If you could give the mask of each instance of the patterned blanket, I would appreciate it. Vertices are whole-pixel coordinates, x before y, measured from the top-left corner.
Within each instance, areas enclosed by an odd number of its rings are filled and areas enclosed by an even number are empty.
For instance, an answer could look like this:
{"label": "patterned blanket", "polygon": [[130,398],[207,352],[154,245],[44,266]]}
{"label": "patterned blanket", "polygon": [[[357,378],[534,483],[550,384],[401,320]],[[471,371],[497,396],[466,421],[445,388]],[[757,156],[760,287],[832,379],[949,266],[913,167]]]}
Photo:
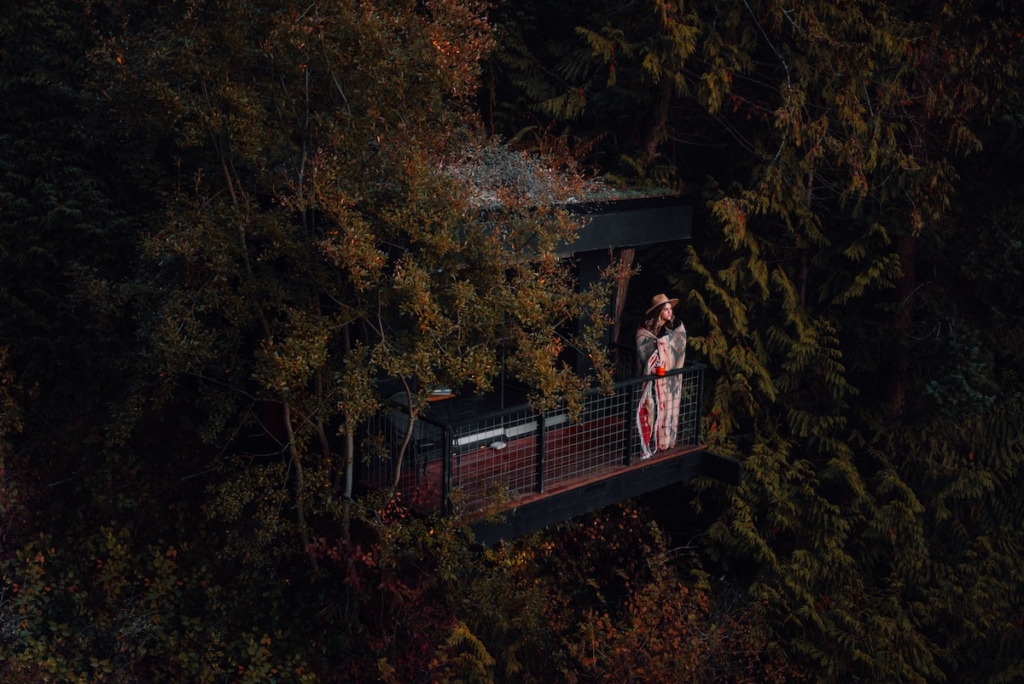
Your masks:
{"label": "patterned blanket", "polygon": [[[650,458],[653,452],[672,448],[676,443],[682,384],[682,374],[650,380],[643,383],[636,416],[637,427],[640,435],[643,452],[642,458]],[[666,372],[680,368],[684,365],[687,339],[684,325],[680,322],[677,327],[658,337],[642,327],[638,329],[636,338],[638,357],[641,361],[643,376],[656,376],[658,367],[664,367]]]}

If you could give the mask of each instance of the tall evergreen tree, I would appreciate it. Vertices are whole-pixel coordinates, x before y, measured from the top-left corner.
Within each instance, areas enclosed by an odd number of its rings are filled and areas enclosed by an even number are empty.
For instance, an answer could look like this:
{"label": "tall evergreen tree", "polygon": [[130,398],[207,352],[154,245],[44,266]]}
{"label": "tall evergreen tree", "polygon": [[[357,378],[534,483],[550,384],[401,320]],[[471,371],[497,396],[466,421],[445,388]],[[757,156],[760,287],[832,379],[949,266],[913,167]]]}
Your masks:
{"label": "tall evergreen tree", "polygon": [[[921,279],[924,258],[963,259],[963,251],[948,251],[950,234],[972,241],[951,208],[963,188],[959,159],[980,150],[990,123],[1010,113],[1019,81],[1020,10],[1002,3],[891,4],[882,2],[788,4],[741,1],[733,3],[635,3],[626,8],[598,6],[564,31],[549,23],[522,37],[529,21],[516,25],[493,68],[507,111],[564,135],[581,135],[580,122],[595,121],[608,151],[629,159],[635,178],[657,177],[704,190],[706,236],[691,253],[692,277],[677,281],[700,320],[691,322],[691,344],[718,371],[706,432],[714,449],[746,459],[746,483],[727,497],[721,520],[707,534],[711,554],[736,572],[753,567],[750,591],[778,648],[828,681],[853,675],[884,680],[962,678],[980,666],[995,678],[1012,679],[1015,663],[1006,657],[978,662],[955,634],[1001,642],[1020,638],[1008,619],[1019,573],[993,559],[990,593],[975,595],[983,609],[965,624],[951,623],[939,597],[956,590],[950,583],[932,594],[928,578],[962,572],[964,557],[936,544],[949,516],[929,510],[934,497],[1001,499],[982,494],[1011,484],[1019,466],[1015,448],[1019,412],[970,413],[934,421],[931,402],[949,382],[953,402],[987,393],[1012,406],[1018,387],[991,381],[979,339],[969,334],[966,352],[928,365],[919,337],[951,314]],[[959,450],[954,433],[977,420],[1001,436],[997,452],[1006,480],[974,468],[949,483],[923,478],[918,468]],[[960,529],[975,544],[1004,528],[990,521]],[[575,37],[578,50],[560,49],[558,65],[544,70],[542,57]],[[572,95],[574,107],[557,110],[553,96],[531,101],[530,95],[543,92]],[[998,222],[970,221],[975,231],[1006,237]],[[663,123],[661,137],[644,136],[643,114]],[[663,120],[658,105],[666,81],[673,84]],[[1014,176],[1000,175],[985,182],[1014,183]],[[1014,307],[999,310],[1015,321]],[[535,14],[560,11],[549,4]]]}
{"label": "tall evergreen tree", "polygon": [[107,397],[92,388],[116,383],[125,349],[116,332],[119,319],[115,295],[106,285],[124,273],[123,264],[132,254],[126,220],[119,210],[117,192],[107,172],[108,151],[94,132],[101,122],[92,118],[82,84],[87,80],[86,55],[89,43],[88,25],[80,12],[65,12],[60,2],[45,2],[11,10],[0,21],[0,29],[5,47],[0,65],[0,95],[5,103],[0,120],[0,346],[8,348],[10,365],[26,392],[25,417],[30,423],[38,458],[48,459],[58,473],[83,456],[77,449],[82,441],[98,437],[97,428],[105,421]]}

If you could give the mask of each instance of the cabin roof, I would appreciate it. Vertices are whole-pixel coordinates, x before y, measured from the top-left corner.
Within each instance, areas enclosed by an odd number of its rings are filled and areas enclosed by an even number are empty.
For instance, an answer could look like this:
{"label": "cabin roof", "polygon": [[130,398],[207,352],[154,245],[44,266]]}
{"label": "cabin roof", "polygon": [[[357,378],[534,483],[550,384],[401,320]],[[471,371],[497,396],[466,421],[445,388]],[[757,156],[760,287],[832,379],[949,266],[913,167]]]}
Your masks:
{"label": "cabin roof", "polygon": [[573,243],[560,246],[557,251],[562,255],[593,251],[602,251],[692,239],[692,207],[688,200],[677,195],[654,195],[650,196],[613,198],[566,205],[569,210],[586,218],[586,224],[580,229],[578,237]]}
{"label": "cabin roof", "polygon": [[563,244],[557,251],[564,256],[584,252],[632,247],[691,239],[691,201],[672,189],[661,187],[620,187],[601,178],[585,179],[577,175],[555,171],[544,166],[544,161],[538,157],[515,151],[504,145],[494,144],[481,148],[469,146],[462,158],[442,167],[442,172],[469,189],[469,202],[484,214],[503,205],[508,198],[514,198],[528,206],[558,206],[586,219],[577,239],[572,244]]}

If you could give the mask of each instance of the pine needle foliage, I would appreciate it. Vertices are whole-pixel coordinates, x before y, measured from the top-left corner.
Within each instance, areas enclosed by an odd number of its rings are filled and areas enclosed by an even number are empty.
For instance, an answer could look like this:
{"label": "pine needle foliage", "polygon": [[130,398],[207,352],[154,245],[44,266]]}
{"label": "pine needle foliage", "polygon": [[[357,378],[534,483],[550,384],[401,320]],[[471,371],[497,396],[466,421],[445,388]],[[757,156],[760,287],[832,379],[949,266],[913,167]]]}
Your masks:
{"label": "pine needle foliage", "polygon": [[[1015,253],[1019,240],[1002,208],[1019,207],[1019,193],[995,191],[996,186],[1018,187],[1019,166],[1002,160],[992,121],[1013,121],[1019,82],[1021,13],[1002,3],[785,3],[739,0],[725,3],[675,3],[667,15],[662,3],[633,4],[628,17],[600,5],[557,40],[583,39],[591,51],[590,65],[615,71],[595,93],[596,79],[582,81],[593,116],[623,124],[607,145],[641,164],[623,165],[641,183],[650,168],[649,141],[680,186],[703,190],[702,239],[689,253],[687,276],[668,279],[685,298],[691,347],[715,369],[703,428],[710,449],[745,460],[745,483],[736,491],[717,492],[701,483],[698,509],[720,515],[706,535],[710,557],[748,581],[749,599],[763,611],[772,640],[821,680],[933,681],[1011,677],[1017,666],[1002,648],[1020,639],[1020,628],[1005,620],[1019,588],[1019,565],[995,552],[991,539],[1005,539],[1020,464],[1015,438],[1019,416],[1019,306],[992,290],[995,272],[1016,283],[1019,268],[1000,252]],[[656,113],[660,82],[641,77],[643,37],[654,34],[675,47],[678,60],[658,63],[674,75],[663,127],[648,128],[632,107]],[[665,17],[676,17],[696,30],[674,35]],[[981,193],[972,213],[958,203],[969,193]],[[535,30],[536,46],[556,31]],[[965,161],[993,144],[978,163]],[[965,574],[966,555],[979,561]],[[589,114],[573,113],[577,128]]]}

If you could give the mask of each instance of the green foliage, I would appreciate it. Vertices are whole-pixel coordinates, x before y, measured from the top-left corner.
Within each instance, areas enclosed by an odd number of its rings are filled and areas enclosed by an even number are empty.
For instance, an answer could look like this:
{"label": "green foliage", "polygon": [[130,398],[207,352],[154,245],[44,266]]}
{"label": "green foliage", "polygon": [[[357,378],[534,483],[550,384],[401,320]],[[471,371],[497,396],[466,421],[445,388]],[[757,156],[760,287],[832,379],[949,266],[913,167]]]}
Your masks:
{"label": "green foliage", "polygon": [[[130,679],[292,681],[331,677],[332,652],[354,652],[353,663],[409,681],[428,669],[437,643],[448,642],[436,666],[455,677],[491,666],[440,607],[437,624],[396,642],[390,635],[408,623],[403,591],[419,582],[401,560],[384,559],[394,594],[359,580],[371,555],[351,542],[349,524],[379,513],[352,499],[352,447],[339,453],[334,431],[352,435],[376,409],[375,383],[386,374],[407,382],[417,406],[437,384],[487,389],[507,354],[507,369],[535,387],[538,406],[581,391],[583,383],[558,360],[560,349],[576,346],[600,363],[601,289],[579,294],[567,265],[551,256],[553,246],[572,237],[578,222],[548,206],[574,185],[499,149],[476,133],[470,105],[480,58],[492,43],[481,5],[443,0],[427,3],[176,3],[42,3],[4,16],[0,29],[16,48],[4,53],[2,163],[2,344],[13,362],[3,365],[4,439],[16,438],[10,459],[4,442],[3,514],[20,523],[22,507],[46,512],[4,542],[5,608],[16,604],[27,623],[10,622],[14,657],[4,661],[10,677],[123,682]],[[462,174],[481,158],[507,160],[522,171],[514,180],[465,184]],[[358,614],[379,596],[396,607],[386,626]],[[337,603],[354,607],[311,622],[307,617]],[[589,329],[571,333],[578,319],[593,321]],[[33,525],[46,530],[43,543],[32,539]],[[115,643],[126,620],[136,630]],[[188,564],[165,561],[171,548]],[[371,662],[359,643],[369,633]],[[316,583],[341,576],[340,588]]]}
{"label": "green foliage", "polygon": [[700,28],[696,14],[682,3],[657,1],[649,4],[637,2],[582,7],[571,3],[518,4],[499,7],[495,20],[501,31],[500,45],[487,65],[485,80],[491,87],[491,100],[484,115],[517,142],[526,143],[532,134],[543,149],[578,135],[583,142],[578,151],[593,151],[608,178],[643,178],[647,183],[666,185],[673,173],[671,166],[657,159],[657,147],[672,136],[667,121],[671,98],[689,93],[692,81],[684,72],[685,65],[696,50]]}
{"label": "green foliage", "polygon": [[[765,681],[786,681],[800,678],[800,671],[774,659],[756,612],[725,600],[715,601],[707,576],[696,559],[677,555],[662,531],[637,508],[613,507],[548,533],[538,546],[534,541],[540,573],[535,582],[547,589],[551,625],[556,628],[564,648],[561,676],[568,681],[746,681],[750,677]],[[574,577],[588,578],[583,584],[565,580]]]}
{"label": "green foliage", "polygon": [[[505,107],[544,120],[621,124],[600,154],[620,153],[637,180],[652,174],[650,143],[670,166],[668,176],[703,188],[706,205],[695,213],[702,240],[689,253],[689,275],[669,280],[672,290],[685,293],[691,349],[716,369],[703,434],[713,451],[745,459],[745,485],[723,493],[700,483],[698,509],[719,514],[706,535],[708,554],[744,584],[770,632],[764,637],[821,680],[930,681],[1013,677],[1015,665],[998,644],[1018,643],[1021,629],[1006,620],[1019,585],[1019,564],[988,550],[1007,533],[1006,522],[979,515],[988,506],[1013,516],[1005,498],[1020,467],[1015,441],[1019,385],[1019,307],[1003,294],[1014,291],[1019,207],[1019,165],[1000,149],[1020,128],[1004,117],[1019,106],[1020,52],[1021,14],[1006,4],[961,2],[925,7],[879,3],[806,3],[744,2],[686,4],[695,31],[667,39],[678,59],[658,62],[675,79],[665,121],[649,129],[634,108],[656,113],[663,89],[623,66],[638,59],[643,37],[670,35],[661,3],[598,4],[581,17],[562,5],[523,9],[513,41],[500,46],[493,73],[508,69]],[[591,53],[563,51],[560,92],[584,92],[570,117],[544,107],[540,85],[556,81],[536,65],[554,61],[546,46],[583,42]],[[998,475],[981,464],[977,442],[999,434]],[[545,12],[564,13],[572,28],[533,20]],[[937,577],[973,579],[934,587]],[[976,163],[962,159],[991,147]]]}
{"label": "green foliage", "polygon": [[[501,4],[488,18],[477,2],[127,2],[23,3],[0,16],[0,336],[0,675],[6,681],[744,681],[823,680],[1011,682],[1021,678],[1022,469],[1021,150],[1021,6],[959,0],[938,3],[737,1]],[[376,382],[386,374],[404,383],[416,412],[436,384],[487,390],[502,365],[532,386],[537,407],[575,398],[586,383],[559,360],[573,346],[602,366],[603,288],[583,293],[550,249],[578,227],[550,205],[580,189],[579,169],[600,169],[610,179],[693,191],[697,241],[668,283],[683,299],[692,354],[712,366],[703,435],[713,451],[745,460],[744,485],[729,490],[700,479],[691,491],[704,522],[699,558],[682,558],[640,507],[613,508],[496,549],[480,550],[457,521],[412,519],[389,497],[351,499],[353,449],[333,437],[354,434],[376,408]],[[473,110],[480,73],[486,125],[570,175],[557,176],[481,136]]]}
{"label": "green foliage", "polygon": [[[563,348],[577,347],[601,365],[602,287],[580,294],[568,268],[551,250],[574,234],[577,221],[549,206],[572,186],[486,141],[474,129],[469,104],[481,55],[492,43],[481,7],[472,2],[390,3],[378,7],[356,1],[309,7],[271,1],[254,13],[249,3],[225,2],[214,12],[193,3],[89,5],[98,32],[106,36],[89,54],[90,79],[75,85],[91,115],[121,121],[108,161],[110,172],[130,176],[147,226],[134,243],[140,258],[121,274],[117,290],[93,305],[128,311],[132,353],[110,360],[127,373],[104,437],[127,450],[142,444],[151,419],[185,408],[182,422],[208,445],[212,520],[226,527],[224,557],[258,568],[305,551],[314,570],[311,523],[324,521],[331,534],[349,534],[354,433],[377,409],[375,383],[385,376],[400,380],[411,395],[414,417],[436,385],[487,390],[502,367],[535,388],[538,407],[579,395],[586,384],[558,359]],[[464,176],[483,159],[519,160],[519,174],[511,180]],[[576,320],[590,321],[588,328],[567,335]],[[256,458],[219,459],[240,451]],[[339,451],[336,431],[349,438]]]}
{"label": "green foliage", "polygon": [[315,681],[287,638],[277,641],[270,633],[248,632],[244,618],[212,577],[209,566],[193,549],[151,545],[140,547],[126,531],[105,527],[73,547],[42,537],[19,549],[3,566],[5,658],[4,681],[117,682],[140,680],[214,682],[230,671],[239,681]]}
{"label": "green foliage", "polygon": [[[0,345],[7,350],[9,362],[25,392],[22,410],[34,443],[57,470],[71,470],[80,453],[74,453],[88,431],[93,438],[106,415],[106,402],[122,385],[128,366],[125,341],[118,336],[123,320],[123,301],[115,283],[131,253],[126,220],[117,206],[116,191],[103,173],[107,153],[101,140],[105,123],[92,117],[80,85],[88,76],[85,57],[87,31],[80,7],[65,7],[63,3],[46,2],[12,9],[0,22],[0,34],[6,47],[0,60],[0,98],[6,103],[0,115]],[[110,386],[110,394],[104,397],[90,389],[97,385]]]}

